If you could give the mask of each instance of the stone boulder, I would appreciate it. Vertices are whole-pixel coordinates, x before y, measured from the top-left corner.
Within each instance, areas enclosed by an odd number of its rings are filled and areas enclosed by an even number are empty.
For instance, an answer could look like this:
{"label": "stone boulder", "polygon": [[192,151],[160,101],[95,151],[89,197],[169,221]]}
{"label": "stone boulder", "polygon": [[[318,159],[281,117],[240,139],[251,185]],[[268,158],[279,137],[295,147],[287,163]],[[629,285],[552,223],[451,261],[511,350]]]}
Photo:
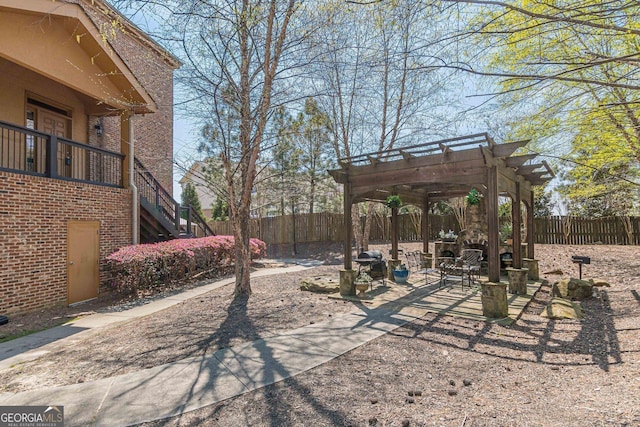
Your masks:
{"label": "stone boulder", "polygon": [[591,279],[588,281],[592,282],[594,287],[611,287],[611,285],[607,282],[601,279]]}
{"label": "stone boulder", "polygon": [[315,276],[317,277],[308,278],[304,278],[300,286],[300,290],[318,293],[336,293],[340,291],[340,283],[338,278],[331,276]]}
{"label": "stone boulder", "polygon": [[565,299],[554,297],[548,305],[543,310],[540,314],[543,317],[554,319],[580,319],[584,317],[584,313],[581,307],[577,304]]}
{"label": "stone boulder", "polygon": [[582,280],[574,278],[560,280],[553,285],[552,296],[560,297],[562,298],[580,300],[592,297],[594,285],[592,281]]}

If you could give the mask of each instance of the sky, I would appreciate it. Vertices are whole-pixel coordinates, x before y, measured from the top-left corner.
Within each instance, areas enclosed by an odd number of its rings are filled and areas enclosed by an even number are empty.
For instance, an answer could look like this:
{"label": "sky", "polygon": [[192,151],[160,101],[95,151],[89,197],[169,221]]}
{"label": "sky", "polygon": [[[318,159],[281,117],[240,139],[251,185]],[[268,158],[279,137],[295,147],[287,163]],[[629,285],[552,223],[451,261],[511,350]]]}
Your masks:
{"label": "sky", "polygon": [[[174,162],[177,161],[182,164],[184,159],[198,158],[198,154],[195,148],[197,145],[197,130],[196,126],[186,119],[178,116],[174,111],[173,140],[173,146]],[[179,181],[184,175],[183,170],[174,164],[173,177],[173,196],[176,201],[180,202],[181,198],[181,188]]]}

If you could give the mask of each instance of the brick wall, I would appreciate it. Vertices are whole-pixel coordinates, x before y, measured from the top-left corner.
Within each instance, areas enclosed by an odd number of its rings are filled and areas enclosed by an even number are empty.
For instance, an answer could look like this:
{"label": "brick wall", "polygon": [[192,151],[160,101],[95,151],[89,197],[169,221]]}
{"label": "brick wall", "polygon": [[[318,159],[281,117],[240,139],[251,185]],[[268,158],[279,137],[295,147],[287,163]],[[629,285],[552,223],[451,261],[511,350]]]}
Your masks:
{"label": "brick wall", "polygon": [[0,172],[0,198],[3,202],[0,206],[0,292],[0,314],[23,312],[58,303],[66,304],[67,298],[66,255],[66,225],[69,220],[100,221],[100,238],[101,286],[105,281],[104,260],[107,255],[131,242],[131,194],[128,190],[76,183],[39,177]]}
{"label": "brick wall", "polygon": [[[121,19],[111,15],[109,11],[90,1],[77,1],[84,7],[88,14],[107,38],[110,44],[143,86],[155,102],[158,109],[155,113],[135,116],[134,124],[135,155],[152,173],[171,195],[173,191],[173,70],[177,63],[160,49],[153,46],[146,36],[138,33]],[[97,144],[107,149],[120,152],[120,117],[105,117],[103,120],[104,136]],[[91,136],[95,118],[89,121],[89,131]]]}

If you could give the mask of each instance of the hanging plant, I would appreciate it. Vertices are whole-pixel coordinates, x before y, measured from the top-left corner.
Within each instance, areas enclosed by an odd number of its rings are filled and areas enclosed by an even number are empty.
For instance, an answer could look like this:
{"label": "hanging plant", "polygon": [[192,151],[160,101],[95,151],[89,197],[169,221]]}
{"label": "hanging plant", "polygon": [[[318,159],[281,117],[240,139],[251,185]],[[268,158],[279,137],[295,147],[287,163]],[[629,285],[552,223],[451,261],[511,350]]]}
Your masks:
{"label": "hanging plant", "polygon": [[386,201],[386,205],[390,208],[398,208],[402,205],[402,201],[399,195],[391,195],[387,197]]}
{"label": "hanging plant", "polygon": [[472,206],[474,205],[478,205],[482,196],[475,188],[470,191],[466,197],[467,206],[468,205]]}

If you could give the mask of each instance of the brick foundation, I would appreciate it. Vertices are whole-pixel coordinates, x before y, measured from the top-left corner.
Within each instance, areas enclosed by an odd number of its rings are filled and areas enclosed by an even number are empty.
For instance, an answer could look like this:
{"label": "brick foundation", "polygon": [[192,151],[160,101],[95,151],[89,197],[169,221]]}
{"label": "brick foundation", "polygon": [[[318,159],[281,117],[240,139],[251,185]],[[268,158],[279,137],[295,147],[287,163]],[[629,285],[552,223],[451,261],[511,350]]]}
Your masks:
{"label": "brick foundation", "polygon": [[0,207],[0,303],[0,314],[14,314],[61,303],[66,305],[67,297],[66,254],[67,249],[66,226],[68,220],[100,220],[100,257],[101,287],[105,282],[104,261],[105,257],[119,248],[131,243],[131,192],[127,190],[10,173],[0,171],[0,198],[4,201]]}

